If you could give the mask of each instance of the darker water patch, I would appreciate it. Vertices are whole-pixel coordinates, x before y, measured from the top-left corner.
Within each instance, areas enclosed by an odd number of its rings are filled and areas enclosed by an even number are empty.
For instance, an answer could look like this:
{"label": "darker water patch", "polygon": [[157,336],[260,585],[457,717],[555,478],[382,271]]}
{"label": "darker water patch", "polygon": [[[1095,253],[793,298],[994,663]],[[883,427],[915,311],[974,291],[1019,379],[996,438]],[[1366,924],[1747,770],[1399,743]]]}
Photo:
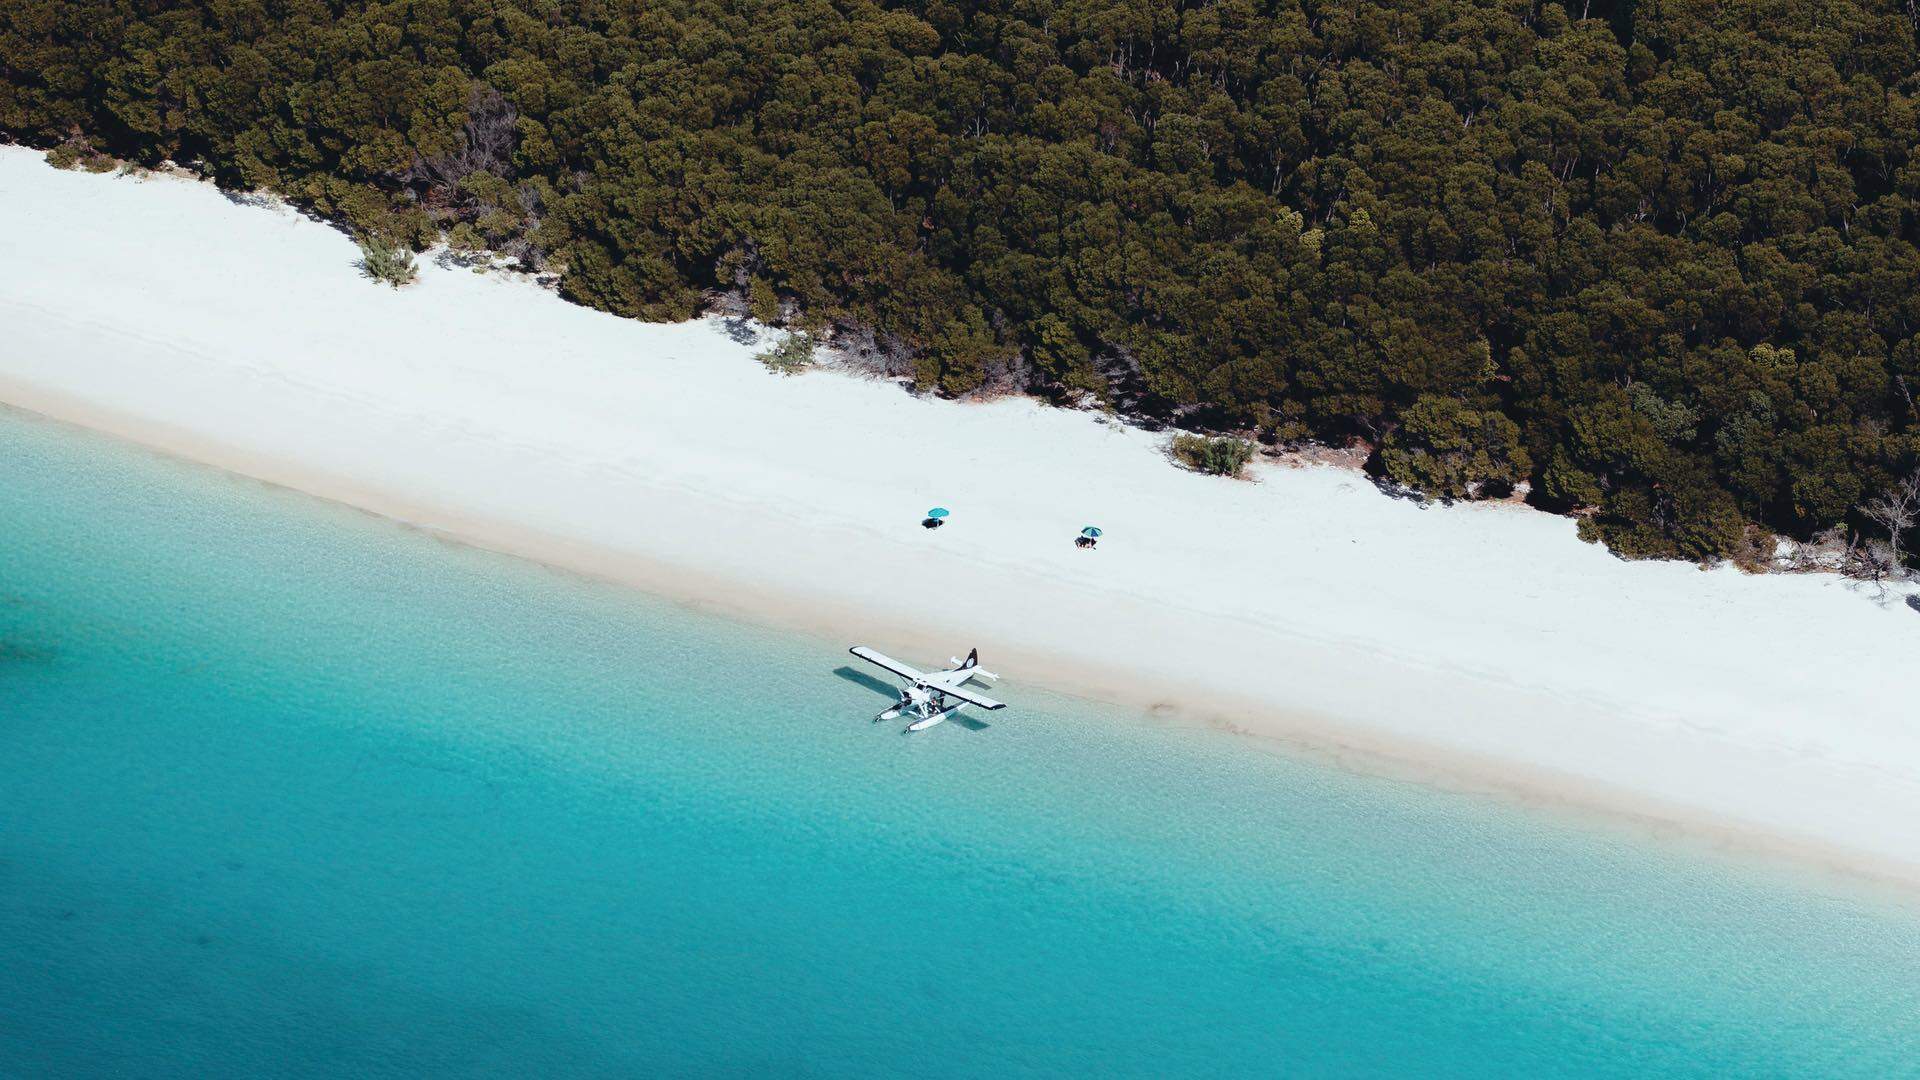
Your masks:
{"label": "darker water patch", "polygon": [[0,639],[0,666],[16,665],[40,665],[52,662],[58,653],[52,647],[32,643]]}

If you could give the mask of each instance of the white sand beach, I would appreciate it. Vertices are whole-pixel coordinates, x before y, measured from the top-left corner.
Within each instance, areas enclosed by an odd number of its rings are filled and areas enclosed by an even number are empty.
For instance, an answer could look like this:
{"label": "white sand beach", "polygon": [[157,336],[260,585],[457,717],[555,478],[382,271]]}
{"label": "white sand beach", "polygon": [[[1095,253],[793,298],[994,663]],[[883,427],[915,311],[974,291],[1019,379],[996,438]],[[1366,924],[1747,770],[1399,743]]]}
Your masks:
{"label": "white sand beach", "polygon": [[[13,255],[0,264],[0,401],[520,555],[602,575],[744,618],[930,663],[977,645],[1017,711],[1021,685],[1034,683],[1309,746],[1799,852],[1829,862],[1920,882],[1920,614],[1829,575],[1749,576],[1732,569],[1621,561],[1577,539],[1573,522],[1514,505],[1427,507],[1383,496],[1351,469],[1259,463],[1247,483],[1183,473],[1164,459],[1165,436],[1022,400],[967,403],[913,397],[897,384],[829,370],[773,376],[720,321],[648,326],[569,305],[527,280],[423,263],[419,282],[398,292],[360,277],[350,240],[285,208],[232,201],[204,182],[60,172],[26,149],[0,147],[0,227]],[[951,525],[928,532],[919,521],[931,505],[951,507]],[[1088,523],[1106,530],[1094,553],[1071,543]],[[845,657],[823,648],[822,678]]]}

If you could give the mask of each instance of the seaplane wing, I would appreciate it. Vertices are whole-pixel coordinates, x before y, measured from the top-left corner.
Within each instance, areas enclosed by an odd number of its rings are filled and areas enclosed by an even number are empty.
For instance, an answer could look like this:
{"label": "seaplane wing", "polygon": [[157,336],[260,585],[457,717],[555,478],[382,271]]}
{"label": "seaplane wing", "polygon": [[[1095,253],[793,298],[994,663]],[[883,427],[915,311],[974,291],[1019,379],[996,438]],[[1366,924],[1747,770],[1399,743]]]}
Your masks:
{"label": "seaplane wing", "polygon": [[924,678],[926,673],[887,656],[869,647],[857,646],[849,649],[851,654],[876,665],[904,678],[917,682]]}
{"label": "seaplane wing", "polygon": [[994,710],[1004,708],[1006,704],[980,694],[968,688],[943,683],[935,684],[934,689],[939,693],[959,700],[983,709]]}

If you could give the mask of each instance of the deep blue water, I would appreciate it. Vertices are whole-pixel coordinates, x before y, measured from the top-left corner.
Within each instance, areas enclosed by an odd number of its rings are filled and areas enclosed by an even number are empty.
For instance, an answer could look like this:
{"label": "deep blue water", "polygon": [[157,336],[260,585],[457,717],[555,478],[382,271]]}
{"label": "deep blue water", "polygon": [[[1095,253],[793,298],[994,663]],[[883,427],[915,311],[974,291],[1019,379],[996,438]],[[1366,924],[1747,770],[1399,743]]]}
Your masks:
{"label": "deep blue water", "polygon": [[947,725],[918,737],[867,722],[882,698],[840,675],[842,644],[771,635],[0,410],[0,1077],[947,1075],[1920,1076],[1920,917],[1862,890],[1558,817],[1299,762],[1226,735],[1169,726],[1010,683],[990,727]]}

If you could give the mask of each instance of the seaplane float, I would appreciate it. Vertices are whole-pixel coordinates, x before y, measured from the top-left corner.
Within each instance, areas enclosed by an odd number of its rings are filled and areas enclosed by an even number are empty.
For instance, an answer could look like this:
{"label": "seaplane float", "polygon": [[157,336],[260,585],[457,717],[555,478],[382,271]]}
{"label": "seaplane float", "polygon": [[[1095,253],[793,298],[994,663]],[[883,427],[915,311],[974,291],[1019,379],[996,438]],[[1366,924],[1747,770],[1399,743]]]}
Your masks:
{"label": "seaplane float", "polygon": [[952,669],[924,672],[865,646],[856,646],[849,649],[852,655],[886,670],[908,681],[896,703],[875,717],[875,722],[890,720],[905,715],[916,717],[906,730],[916,733],[937,725],[967,705],[991,711],[1005,708],[1004,704],[968,688],[966,684],[974,680],[994,680],[1000,677],[979,667],[977,649],[971,650],[965,659],[950,658]]}

